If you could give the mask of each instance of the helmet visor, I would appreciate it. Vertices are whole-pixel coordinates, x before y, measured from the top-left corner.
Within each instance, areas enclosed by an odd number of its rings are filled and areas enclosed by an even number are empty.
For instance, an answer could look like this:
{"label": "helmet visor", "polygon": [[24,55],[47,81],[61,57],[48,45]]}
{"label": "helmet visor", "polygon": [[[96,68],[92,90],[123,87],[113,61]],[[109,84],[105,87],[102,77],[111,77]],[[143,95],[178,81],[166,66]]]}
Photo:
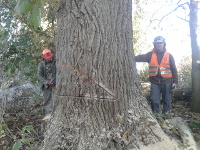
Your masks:
{"label": "helmet visor", "polygon": [[165,41],[161,40],[157,40],[153,43],[163,43]]}

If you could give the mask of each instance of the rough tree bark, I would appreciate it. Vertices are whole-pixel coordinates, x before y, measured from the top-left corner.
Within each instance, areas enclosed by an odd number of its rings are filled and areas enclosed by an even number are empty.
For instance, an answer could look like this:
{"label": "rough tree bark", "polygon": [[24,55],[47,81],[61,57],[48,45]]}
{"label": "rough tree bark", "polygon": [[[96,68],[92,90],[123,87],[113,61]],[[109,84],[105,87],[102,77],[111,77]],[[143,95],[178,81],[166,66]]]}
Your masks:
{"label": "rough tree bark", "polygon": [[197,41],[197,37],[198,19],[197,15],[198,11],[198,4],[199,2],[195,0],[190,0],[190,34],[191,38],[192,56],[192,98],[191,109],[192,111],[200,113],[200,91],[199,93],[200,87],[200,48],[198,45]]}
{"label": "rough tree bark", "polygon": [[[62,149],[73,150],[116,150],[141,149],[145,150],[145,146],[162,141],[166,138],[153,116],[145,98],[141,92],[140,86],[138,82],[134,58],[132,42],[132,8],[131,0],[60,0],[58,12],[58,26],[56,34],[57,38],[56,44],[57,48],[57,84],[54,113],[52,118],[49,122],[48,128],[45,137],[43,149],[54,150]],[[164,149],[172,149],[169,142]]]}

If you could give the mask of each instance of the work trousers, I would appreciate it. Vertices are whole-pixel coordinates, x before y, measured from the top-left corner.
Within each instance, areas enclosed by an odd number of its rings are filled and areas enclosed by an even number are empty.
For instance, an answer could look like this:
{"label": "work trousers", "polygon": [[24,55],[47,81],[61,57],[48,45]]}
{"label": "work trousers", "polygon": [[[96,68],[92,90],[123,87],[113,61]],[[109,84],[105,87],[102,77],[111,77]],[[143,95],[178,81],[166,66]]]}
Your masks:
{"label": "work trousers", "polygon": [[46,87],[43,91],[44,101],[45,115],[51,114],[53,109],[53,104],[54,104],[53,100],[54,94],[54,89],[53,89],[49,87],[47,89]]}
{"label": "work trousers", "polygon": [[157,84],[151,83],[151,95],[150,93],[151,103],[152,110],[155,114],[159,114],[159,106],[161,101],[161,97],[162,95],[162,100],[163,108],[162,112],[164,116],[162,116],[166,119],[170,118],[169,117],[168,114],[170,110],[171,105],[172,93],[172,83],[162,84]]}

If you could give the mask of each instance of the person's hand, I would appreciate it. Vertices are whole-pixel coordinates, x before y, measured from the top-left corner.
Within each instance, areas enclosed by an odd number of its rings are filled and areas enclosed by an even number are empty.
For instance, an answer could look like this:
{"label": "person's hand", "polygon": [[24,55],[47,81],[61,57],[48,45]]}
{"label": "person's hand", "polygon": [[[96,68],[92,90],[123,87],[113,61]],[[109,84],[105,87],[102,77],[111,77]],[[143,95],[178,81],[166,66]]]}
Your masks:
{"label": "person's hand", "polygon": [[51,86],[51,82],[49,82],[47,83],[49,87]]}
{"label": "person's hand", "polygon": [[53,83],[53,79],[52,79],[47,83],[49,87],[54,88],[55,88],[55,84]]}
{"label": "person's hand", "polygon": [[179,86],[175,83],[172,84],[172,89],[177,89],[178,87]]}
{"label": "person's hand", "polygon": [[49,79],[48,86],[51,87],[52,85],[52,81],[54,79],[51,79],[50,81]]}

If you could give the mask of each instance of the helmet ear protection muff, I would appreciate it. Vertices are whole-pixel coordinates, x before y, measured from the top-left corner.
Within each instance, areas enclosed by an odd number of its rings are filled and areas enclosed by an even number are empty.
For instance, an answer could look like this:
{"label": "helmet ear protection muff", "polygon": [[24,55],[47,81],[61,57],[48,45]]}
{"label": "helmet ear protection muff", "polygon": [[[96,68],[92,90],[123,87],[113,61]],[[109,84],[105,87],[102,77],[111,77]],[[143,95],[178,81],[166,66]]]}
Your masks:
{"label": "helmet ear protection muff", "polygon": [[163,42],[165,47],[166,45],[165,38],[161,36],[157,36],[154,40],[153,43],[155,49],[155,47],[156,43]]}

